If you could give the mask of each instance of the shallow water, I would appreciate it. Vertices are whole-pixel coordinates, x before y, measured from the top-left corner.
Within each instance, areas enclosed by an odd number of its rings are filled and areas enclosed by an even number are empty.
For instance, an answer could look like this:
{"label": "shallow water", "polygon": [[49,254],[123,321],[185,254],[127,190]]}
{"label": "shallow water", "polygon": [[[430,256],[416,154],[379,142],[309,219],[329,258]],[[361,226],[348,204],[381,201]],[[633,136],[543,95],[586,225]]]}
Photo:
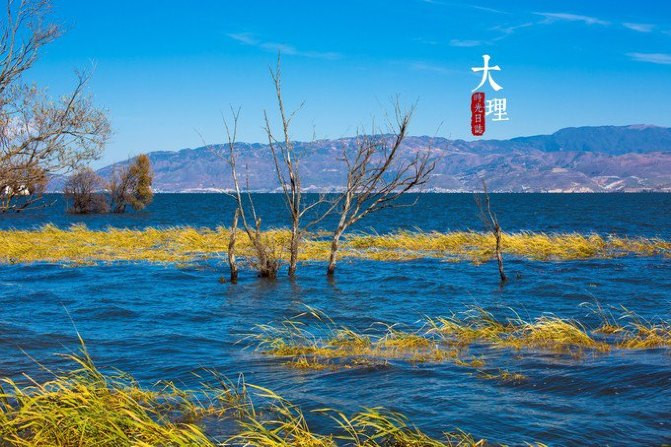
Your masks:
{"label": "shallow water", "polygon": [[[503,368],[526,375],[529,380],[519,384],[506,384],[477,377],[472,370],[449,363],[414,364],[396,360],[383,367],[307,372],[285,368],[281,360],[265,357],[238,341],[258,323],[277,321],[303,311],[307,305],[321,309],[338,323],[363,331],[376,322],[415,324],[425,316],[445,315],[478,305],[504,318],[515,310],[524,318],[534,318],[546,312],[577,319],[588,325],[598,323],[584,303],[600,302],[603,306],[623,306],[649,319],[671,319],[671,258],[633,258],[548,262],[507,259],[510,283],[500,289],[495,264],[446,263],[435,259],[388,263],[361,260],[340,262],[335,282],[326,281],[323,262],[300,265],[298,280],[261,281],[245,270],[238,285],[218,284],[226,263],[214,261],[188,266],[119,263],[75,268],[49,264],[0,266],[0,376],[17,376],[23,372],[46,376],[22,350],[47,367],[69,366],[54,353],[70,352],[78,347],[73,321],[99,365],[118,367],[149,385],[160,379],[172,379],[194,388],[198,381],[192,372],[211,367],[233,378],[243,372],[248,382],[265,386],[308,409],[328,406],[351,412],[361,407],[383,405],[402,412],[423,429],[435,435],[456,427],[492,441],[516,445],[537,440],[553,445],[660,445],[671,441],[671,354],[669,350],[622,351],[576,358],[542,352],[515,352],[476,345],[470,352],[487,360],[485,370]],[[492,195],[505,230],[572,231],[671,237],[671,195],[510,195]],[[91,228],[187,225],[212,227],[221,224],[229,206],[227,198],[215,195],[160,195],[146,212],[124,216],[66,217],[59,206],[34,213],[0,218],[1,227],[31,228],[49,221],[63,227],[82,220]],[[479,228],[475,207],[469,195],[425,195],[414,208],[402,208],[363,223],[360,229],[372,226],[379,232],[418,227],[427,230]],[[284,209],[277,196],[264,195],[256,200],[268,226],[279,226]],[[324,420],[309,415],[315,429],[326,429]]]}

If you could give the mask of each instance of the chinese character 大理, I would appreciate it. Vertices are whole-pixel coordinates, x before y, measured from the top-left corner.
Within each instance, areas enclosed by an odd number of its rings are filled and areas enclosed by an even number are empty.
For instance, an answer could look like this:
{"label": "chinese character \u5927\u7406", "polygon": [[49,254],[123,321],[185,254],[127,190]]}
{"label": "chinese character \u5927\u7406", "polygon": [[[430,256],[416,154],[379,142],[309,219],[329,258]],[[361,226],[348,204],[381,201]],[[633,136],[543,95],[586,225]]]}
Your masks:
{"label": "chinese character \u5927\u7406", "polygon": [[486,110],[485,115],[495,114],[491,121],[505,121],[509,120],[507,113],[507,102],[506,98],[494,98],[486,101]]}
{"label": "chinese character \u5927\u7406", "polygon": [[492,76],[491,71],[499,71],[502,69],[497,65],[489,67],[490,56],[486,54],[482,56],[484,62],[482,67],[471,67],[472,71],[476,73],[482,71],[482,77],[480,82],[478,86],[471,91],[475,91],[484,85],[487,80],[494,91],[498,91],[502,89],[500,85],[495,82]]}

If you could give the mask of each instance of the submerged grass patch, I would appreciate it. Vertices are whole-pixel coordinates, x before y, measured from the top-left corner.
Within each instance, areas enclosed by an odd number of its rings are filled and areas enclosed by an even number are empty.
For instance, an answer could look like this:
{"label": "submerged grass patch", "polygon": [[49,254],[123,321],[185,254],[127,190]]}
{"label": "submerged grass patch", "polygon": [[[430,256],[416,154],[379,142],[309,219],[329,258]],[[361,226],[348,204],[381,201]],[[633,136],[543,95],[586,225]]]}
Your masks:
{"label": "submerged grass patch", "polygon": [[494,372],[480,371],[477,376],[483,379],[497,381],[506,384],[520,384],[528,381],[528,378],[524,375],[520,373],[512,372],[504,369],[500,369]]}
{"label": "submerged grass patch", "polygon": [[595,329],[594,333],[605,337],[615,344],[618,348],[625,349],[649,349],[671,347],[671,323],[661,320],[653,321],[649,321],[624,307],[619,308],[621,315],[618,317],[614,317],[612,309],[604,309],[598,302],[593,306],[588,306],[591,310],[601,321],[600,326]]}
{"label": "submerged grass patch", "polygon": [[[226,255],[230,230],[222,227],[215,230],[184,227],[136,230],[112,228],[104,230],[91,230],[82,225],[74,225],[65,231],[50,224],[36,230],[0,230],[0,263],[56,262],[79,263],[122,261],[169,262],[188,262],[202,258],[214,258]],[[346,238],[339,253],[343,257],[389,261],[394,261],[430,257],[483,262],[492,258],[494,246],[491,234],[467,231],[445,232],[401,232],[384,235],[351,234]],[[671,241],[652,238],[627,238],[612,236],[604,237],[593,234],[584,235],[576,233],[552,234],[522,232],[502,235],[502,249],[504,254],[536,260],[565,260],[614,257],[631,255],[638,256],[671,256]],[[308,235],[302,243],[300,259],[304,261],[327,260],[330,243],[319,235]],[[281,256],[286,256],[290,235],[288,229],[267,230],[262,236],[269,246],[277,247]],[[239,256],[250,258],[255,254],[245,232],[240,232],[238,239]]]}
{"label": "submerged grass patch", "polygon": [[646,349],[666,347],[671,347],[671,325],[667,323],[652,324],[646,323],[635,323],[624,329],[624,335],[619,340],[618,347],[626,349]]}
{"label": "submerged grass patch", "polygon": [[412,362],[437,362],[450,361],[459,366],[478,368],[484,366],[484,359],[468,359],[467,348],[472,342],[487,342],[495,345],[516,348],[543,348],[555,351],[566,351],[591,349],[607,351],[608,345],[596,342],[584,333],[571,333],[577,327],[561,320],[553,321],[542,319],[533,324],[526,323],[515,326],[510,323],[497,325],[497,329],[484,328],[493,325],[493,318],[487,313],[485,325],[473,320],[467,323],[460,322],[456,317],[432,320],[415,330],[401,330],[398,325],[377,324],[370,328],[368,333],[358,333],[351,329],[337,325],[320,311],[309,310],[275,325],[271,324],[257,325],[254,332],[245,338],[253,341],[259,351],[267,355],[288,358],[287,365],[295,368],[306,369],[323,369],[381,360],[400,360]]}
{"label": "submerged grass patch", "polygon": [[[427,338],[423,332],[402,330],[396,325],[377,324],[375,330],[368,334],[358,333],[351,329],[337,324],[323,313],[309,307],[308,310],[277,324],[265,324],[255,326],[255,331],[244,338],[254,343],[258,351],[276,357],[288,357],[290,366],[306,368],[314,364],[318,370],[327,367],[350,367],[362,365],[367,366],[383,360],[396,359],[417,362],[441,361],[457,358],[459,353],[454,347],[443,343],[437,338]],[[339,363],[332,362],[339,359]]]}
{"label": "submerged grass patch", "polygon": [[[478,369],[486,366],[483,358],[469,357],[468,349],[475,344],[518,351],[542,351],[579,357],[587,353],[606,353],[614,349],[642,349],[671,347],[671,325],[661,322],[653,324],[637,319],[624,325],[614,322],[590,329],[575,320],[545,314],[527,322],[514,312],[514,317],[501,320],[482,308],[472,308],[464,312],[447,317],[427,318],[422,326],[413,330],[395,325],[377,323],[361,333],[336,324],[333,320],[317,310],[310,308],[305,312],[276,324],[257,325],[254,332],[245,338],[253,341],[259,351],[266,355],[289,358],[287,365],[302,369],[320,369],[352,366],[357,362],[363,364],[383,360],[397,360],[413,362],[438,362],[449,361],[459,366]],[[504,382],[516,381],[521,378],[501,373]]]}
{"label": "submerged grass patch", "polygon": [[502,321],[497,319],[490,313],[481,308],[472,308],[460,315],[455,315],[445,318],[428,319],[429,332],[437,334],[454,343],[461,344],[469,344],[475,342],[484,342],[489,344],[517,349],[543,349],[558,352],[579,352],[583,350],[608,351],[611,347],[606,343],[595,340],[579,322],[552,316],[542,316],[528,322],[518,316]]}

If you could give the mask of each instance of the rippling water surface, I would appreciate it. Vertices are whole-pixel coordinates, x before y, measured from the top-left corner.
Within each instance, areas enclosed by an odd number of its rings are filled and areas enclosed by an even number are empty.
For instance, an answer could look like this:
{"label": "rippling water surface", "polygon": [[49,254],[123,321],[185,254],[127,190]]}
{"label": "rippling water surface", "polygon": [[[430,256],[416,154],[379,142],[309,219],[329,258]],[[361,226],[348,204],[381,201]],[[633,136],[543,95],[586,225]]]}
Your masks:
{"label": "rippling water surface", "polygon": [[[516,385],[481,379],[472,370],[449,363],[414,364],[395,360],[383,367],[309,372],[285,368],[280,360],[267,358],[237,342],[257,324],[280,320],[303,311],[308,304],[325,312],[337,322],[363,331],[376,322],[415,324],[425,316],[447,315],[477,304],[503,318],[516,311],[524,318],[533,318],[548,312],[596,325],[596,319],[582,303],[622,306],[646,318],[671,320],[671,258],[629,258],[543,263],[518,259],[506,260],[511,282],[500,289],[495,265],[445,262],[434,259],[387,263],[360,260],[341,263],[335,281],[326,281],[323,262],[300,265],[298,280],[261,281],[245,270],[238,285],[218,284],[226,263],[214,261],[185,266],[124,263],[79,267],[44,264],[0,266],[0,376],[45,375],[26,353],[49,367],[68,366],[57,354],[77,349],[75,324],[99,364],[127,371],[148,386],[159,379],[174,379],[194,388],[198,382],[192,373],[206,366],[233,377],[243,372],[248,382],[266,386],[309,409],[329,406],[348,411],[380,404],[405,413],[421,428],[435,435],[457,427],[489,440],[515,445],[538,440],[553,445],[659,445],[671,442],[671,354],[669,350],[618,351],[578,358],[541,352],[514,352],[477,346],[471,352],[486,359],[486,369],[503,368],[526,375],[529,380]],[[491,197],[505,231],[568,231],[671,238],[671,194],[617,195],[510,195]],[[232,207],[230,201],[221,195],[158,195],[149,210],[137,214],[77,217],[64,215],[59,196],[52,208],[0,218],[1,228],[34,228],[49,222],[64,227],[81,222],[92,228],[192,225],[200,228],[227,225]],[[468,195],[420,195],[416,207],[399,209],[372,217],[357,229],[384,232],[400,229],[448,230],[480,227],[472,197]],[[285,210],[277,196],[257,195],[257,205],[266,225],[281,226]],[[322,420],[314,419],[315,429],[324,428]]]}

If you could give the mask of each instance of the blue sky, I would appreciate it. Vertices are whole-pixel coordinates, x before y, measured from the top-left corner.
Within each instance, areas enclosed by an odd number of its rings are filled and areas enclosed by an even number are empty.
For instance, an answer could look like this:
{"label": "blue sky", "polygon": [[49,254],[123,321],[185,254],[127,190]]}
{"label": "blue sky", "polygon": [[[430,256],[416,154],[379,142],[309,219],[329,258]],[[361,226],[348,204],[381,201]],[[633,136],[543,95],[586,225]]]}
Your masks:
{"label": "blue sky", "polygon": [[334,138],[355,134],[357,127],[369,124],[373,116],[381,117],[396,94],[404,104],[418,103],[411,134],[470,139],[470,93],[480,80],[469,68],[482,65],[482,54],[489,54],[502,70],[493,76],[503,88],[496,96],[508,98],[508,123],[489,123],[485,138],[502,138],[552,132],[567,126],[644,123],[671,126],[671,1],[489,1],[465,2],[445,0],[372,1],[199,1],[103,1],[54,0],[54,18],[66,27],[66,35],[45,49],[29,77],[55,95],[66,91],[74,83],[73,69],[96,66],[90,89],[98,105],[108,109],[115,134],[98,166],[148,151],[202,146],[201,134],[208,143],[225,141],[220,113],[232,105],[241,107],[240,141],[265,141],[262,125],[263,109],[274,111],[274,96],[267,68],[274,63],[278,49],[282,54],[285,101],[290,108],[306,101],[295,121],[293,136],[297,139]]}

